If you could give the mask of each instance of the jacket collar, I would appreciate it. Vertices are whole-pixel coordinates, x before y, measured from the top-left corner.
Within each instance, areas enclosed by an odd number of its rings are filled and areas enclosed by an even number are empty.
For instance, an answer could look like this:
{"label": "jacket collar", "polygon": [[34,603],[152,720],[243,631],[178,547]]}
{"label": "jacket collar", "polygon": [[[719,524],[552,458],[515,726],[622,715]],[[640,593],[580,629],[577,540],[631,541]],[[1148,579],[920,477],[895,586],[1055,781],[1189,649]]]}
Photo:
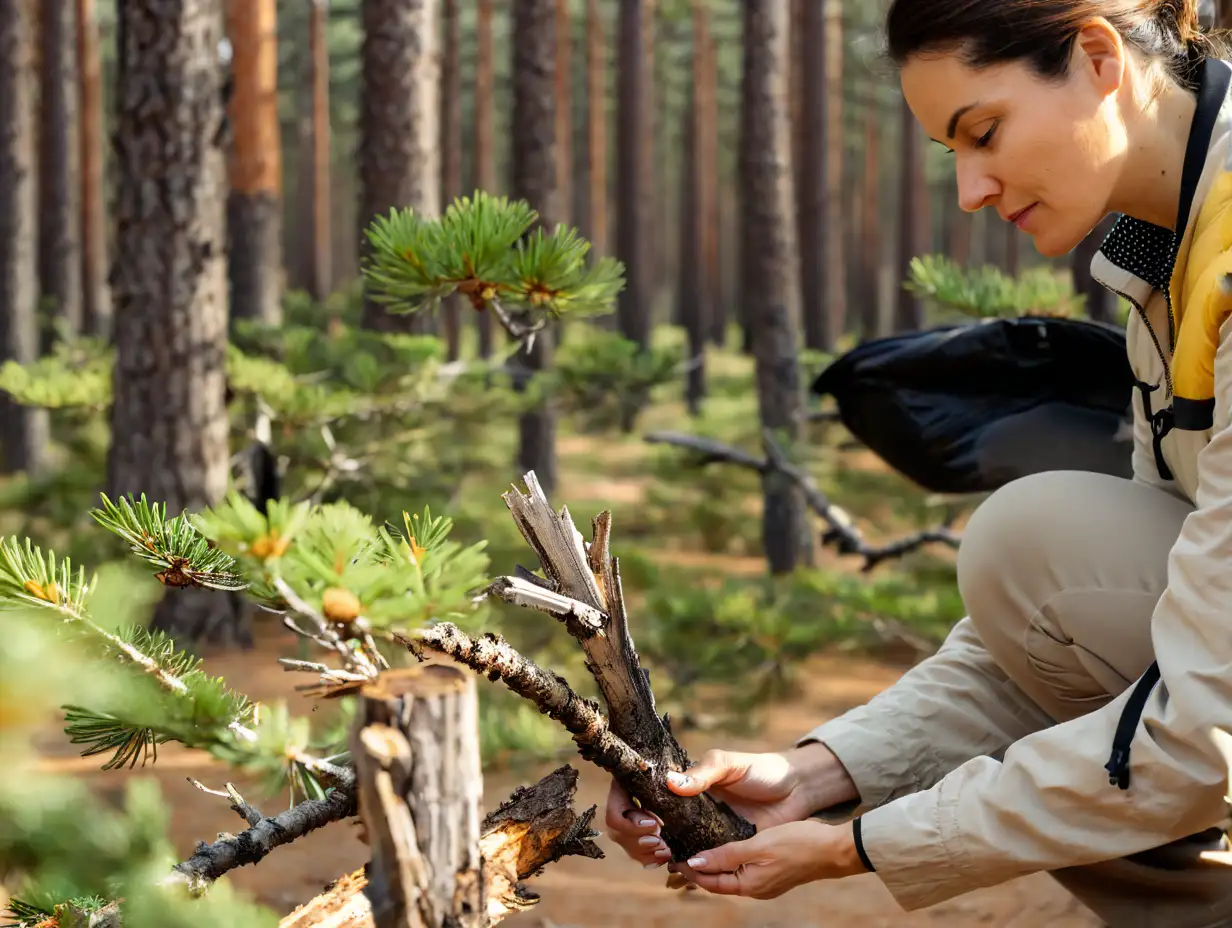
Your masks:
{"label": "jacket collar", "polygon": [[[1189,236],[1194,201],[1200,188],[1208,185],[1210,172],[1220,167],[1211,163],[1210,154],[1220,113],[1227,102],[1229,88],[1232,83],[1232,65],[1223,60],[1206,60],[1201,69],[1195,114],[1190,129],[1183,166],[1176,232],[1146,221],[1123,215],[1117,219],[1091,263],[1091,274],[1106,287],[1131,300],[1141,312],[1154,290],[1162,290],[1171,306],[1170,286],[1178,254]],[[1175,325],[1169,312],[1169,345],[1175,343]]]}

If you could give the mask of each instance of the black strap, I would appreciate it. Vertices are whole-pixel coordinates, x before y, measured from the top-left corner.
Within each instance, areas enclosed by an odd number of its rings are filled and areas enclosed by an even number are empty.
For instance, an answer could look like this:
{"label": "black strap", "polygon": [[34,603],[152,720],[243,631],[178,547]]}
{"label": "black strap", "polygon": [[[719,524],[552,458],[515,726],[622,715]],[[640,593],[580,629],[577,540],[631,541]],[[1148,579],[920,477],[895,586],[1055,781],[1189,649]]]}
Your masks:
{"label": "black strap", "polygon": [[857,854],[860,860],[869,872],[876,872],[875,868],[867,854],[863,844],[861,818],[857,816],[852,822],[854,842]]}
{"label": "black strap", "polygon": [[1170,481],[1174,478],[1164,458],[1162,441],[1175,425],[1173,410],[1169,407],[1153,413],[1150,395],[1158,386],[1135,380],[1135,384],[1140,392],[1144,416],[1149,423],[1152,434],[1152,446],[1158,473],[1163,480]]}
{"label": "black strap", "polygon": [[1105,768],[1110,774],[1110,784],[1117,786],[1122,790],[1128,790],[1130,779],[1129,759],[1132,741],[1151,691],[1160,679],[1160,671],[1157,663],[1153,662],[1136,684],[1118,722],[1113,741],[1113,746],[1110,758]]}

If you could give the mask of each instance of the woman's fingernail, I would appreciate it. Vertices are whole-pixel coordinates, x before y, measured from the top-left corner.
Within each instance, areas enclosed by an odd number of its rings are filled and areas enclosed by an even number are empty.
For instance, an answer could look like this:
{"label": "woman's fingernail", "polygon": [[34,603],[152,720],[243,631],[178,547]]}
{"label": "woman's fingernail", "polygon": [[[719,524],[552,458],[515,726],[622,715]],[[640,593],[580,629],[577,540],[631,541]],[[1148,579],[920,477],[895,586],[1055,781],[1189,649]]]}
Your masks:
{"label": "woman's fingernail", "polygon": [[671,852],[668,848],[662,847],[655,851],[656,856],[665,859],[670,858]]}
{"label": "woman's fingernail", "polygon": [[656,823],[653,819],[643,818],[637,824],[642,827],[650,827],[655,825]]}
{"label": "woman's fingernail", "polygon": [[695,857],[687,860],[687,865],[692,868],[700,868],[706,866],[706,859],[703,857]]}
{"label": "woman's fingernail", "polygon": [[661,863],[651,863],[644,865],[644,870],[651,870],[656,869],[664,865]]}
{"label": "woman's fingernail", "polygon": [[675,771],[669,771],[666,775],[667,780],[674,785],[679,786],[683,786],[688,785],[691,779],[688,775]]}
{"label": "woman's fingernail", "polygon": [[660,845],[660,840],[657,836],[651,835],[647,835],[638,839],[638,844],[642,846],[649,847]]}

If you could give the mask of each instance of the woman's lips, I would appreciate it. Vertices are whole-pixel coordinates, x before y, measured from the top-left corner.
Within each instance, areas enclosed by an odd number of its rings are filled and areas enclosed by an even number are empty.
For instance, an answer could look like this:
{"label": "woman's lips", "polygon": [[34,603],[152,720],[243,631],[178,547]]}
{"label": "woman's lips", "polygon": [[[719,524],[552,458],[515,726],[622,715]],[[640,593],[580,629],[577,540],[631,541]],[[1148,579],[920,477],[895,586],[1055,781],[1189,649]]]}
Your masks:
{"label": "woman's lips", "polygon": [[1025,230],[1025,225],[1038,203],[1032,203],[1032,204],[1016,212],[1010,217],[1010,221],[1019,228]]}

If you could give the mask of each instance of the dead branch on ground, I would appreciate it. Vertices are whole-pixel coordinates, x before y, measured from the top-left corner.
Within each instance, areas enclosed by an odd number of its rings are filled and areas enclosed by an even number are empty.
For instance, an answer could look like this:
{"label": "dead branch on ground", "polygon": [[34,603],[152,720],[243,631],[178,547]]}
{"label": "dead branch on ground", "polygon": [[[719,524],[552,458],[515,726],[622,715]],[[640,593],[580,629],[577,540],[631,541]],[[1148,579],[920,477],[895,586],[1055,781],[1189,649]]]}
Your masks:
{"label": "dead branch on ground", "polygon": [[916,532],[882,545],[870,544],[849,513],[830,501],[807,472],[790,462],[768,430],[763,430],[764,458],[708,438],[671,432],[652,432],[643,437],[646,442],[672,445],[695,453],[698,457],[697,464],[703,466],[712,463],[730,463],[756,471],[760,474],[782,473],[799,486],[809,506],[828,525],[821,538],[823,544],[833,544],[840,555],[863,557],[862,572],[869,572],[884,561],[903,556],[929,544],[939,543],[957,549],[961,538],[951,530],[958,513],[952,509],[945,520],[936,527]]}

